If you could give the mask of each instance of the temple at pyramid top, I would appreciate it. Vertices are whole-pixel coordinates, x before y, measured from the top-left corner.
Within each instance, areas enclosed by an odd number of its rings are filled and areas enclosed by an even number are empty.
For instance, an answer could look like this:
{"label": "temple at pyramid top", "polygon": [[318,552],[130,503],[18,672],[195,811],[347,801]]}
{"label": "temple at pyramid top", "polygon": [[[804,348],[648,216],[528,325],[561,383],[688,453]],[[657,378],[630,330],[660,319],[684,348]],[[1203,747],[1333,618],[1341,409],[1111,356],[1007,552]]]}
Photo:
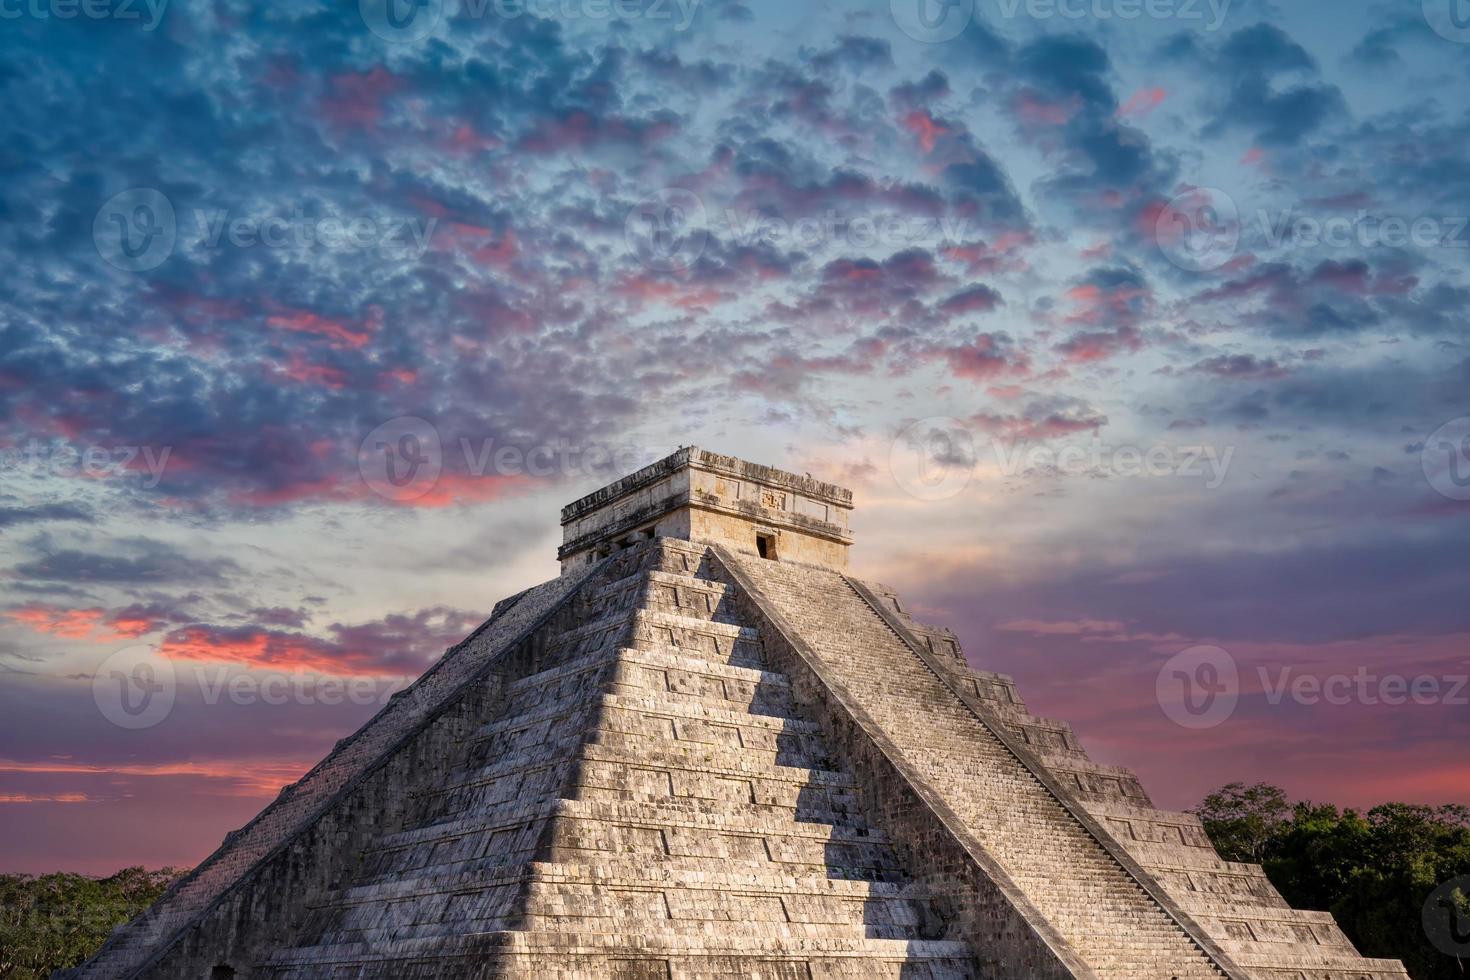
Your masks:
{"label": "temple at pyramid top", "polygon": [[586,566],[619,550],[658,536],[722,545],[739,552],[840,570],[846,568],[852,537],[849,527],[852,491],[813,478],[688,446],[565,506],[562,510],[563,543],[558,553],[563,574]]}

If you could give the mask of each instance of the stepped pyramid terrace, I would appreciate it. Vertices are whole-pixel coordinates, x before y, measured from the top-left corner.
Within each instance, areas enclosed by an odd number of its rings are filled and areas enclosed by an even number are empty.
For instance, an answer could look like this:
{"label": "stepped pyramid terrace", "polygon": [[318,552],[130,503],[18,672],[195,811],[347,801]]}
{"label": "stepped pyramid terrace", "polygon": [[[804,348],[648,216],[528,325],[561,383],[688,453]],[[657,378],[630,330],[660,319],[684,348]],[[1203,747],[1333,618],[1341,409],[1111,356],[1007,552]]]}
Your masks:
{"label": "stepped pyramid terrace", "polygon": [[1094,763],[1067,724],[1032,715],[1008,676],[970,668],[952,632],[915,621],[892,590],[848,575],[850,491],[820,481],[689,447],[564,507],[560,577],[498,602],[488,620],[241,830],[71,976],[289,980],[310,978],[683,977],[864,978],[1385,980],[1407,976],[1398,962],[1360,958],[1328,913],[1290,909],[1257,866],[1221,860],[1193,815],[1158,810],[1130,770]]}

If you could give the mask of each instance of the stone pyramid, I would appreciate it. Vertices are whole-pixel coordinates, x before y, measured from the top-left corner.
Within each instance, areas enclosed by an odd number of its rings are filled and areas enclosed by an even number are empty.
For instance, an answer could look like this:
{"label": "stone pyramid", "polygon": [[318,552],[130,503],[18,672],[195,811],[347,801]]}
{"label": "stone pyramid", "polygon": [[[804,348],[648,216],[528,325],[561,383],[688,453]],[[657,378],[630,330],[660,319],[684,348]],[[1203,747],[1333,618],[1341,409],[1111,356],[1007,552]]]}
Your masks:
{"label": "stone pyramid", "polygon": [[845,575],[851,492],[813,480],[690,447],[563,508],[562,576],[500,602],[486,622],[137,919],[119,930],[73,977],[261,978],[754,977],[811,980],[852,977],[1359,980],[1406,977],[1399,962],[1361,958],[1327,913],[1291,910],[1257,867],[1220,860],[1193,815],[1156,810],[1131,771],[1092,763],[1067,725],[1030,715],[1008,676],[970,669],[950,631],[914,623],[892,591]]}

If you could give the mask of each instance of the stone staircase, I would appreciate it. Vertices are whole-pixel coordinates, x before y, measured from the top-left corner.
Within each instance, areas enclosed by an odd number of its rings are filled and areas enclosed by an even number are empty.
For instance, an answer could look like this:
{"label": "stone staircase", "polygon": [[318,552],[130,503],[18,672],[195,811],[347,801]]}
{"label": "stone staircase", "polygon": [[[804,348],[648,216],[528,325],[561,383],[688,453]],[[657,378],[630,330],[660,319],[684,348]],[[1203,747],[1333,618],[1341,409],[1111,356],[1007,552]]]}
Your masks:
{"label": "stone staircase", "polygon": [[577,621],[541,641],[533,669],[507,686],[503,711],[468,738],[461,765],[422,795],[413,825],[378,839],[354,877],[312,911],[296,945],[274,952],[261,972],[278,980],[351,977],[864,977],[962,978],[977,975],[970,949],[942,918],[942,898],[908,876],[889,842],[856,811],[853,776],[832,760],[817,726],[799,716],[787,678],[763,665],[758,634],[735,620],[730,586],[704,578],[706,548],[662,538],[638,547],[613,580],[588,584]]}
{"label": "stone staircase", "polygon": [[[1264,980],[1403,980],[1407,975],[1398,961],[1361,958],[1329,913],[1291,909],[1258,866],[1225,861],[1216,854],[1197,816],[1155,808],[1132,770],[1094,763],[1067,724],[1030,715],[1009,676],[970,668],[952,632],[915,623],[896,594],[880,585],[863,585],[932,654],[949,685],[981,700],[994,718],[1099,822],[1113,839],[1209,937],[1243,975]],[[885,625],[846,577],[817,570],[742,560],[746,573],[770,586],[769,597],[779,609],[782,595],[795,598],[790,586],[816,605],[850,645],[836,660],[892,683],[906,643]],[[984,792],[964,808],[997,839],[997,853],[1009,869],[1030,858],[1042,839],[1050,851],[1058,828],[1053,822],[1043,834],[1027,826],[1034,810],[1014,811],[1013,786],[993,778],[977,782]],[[916,712],[899,710],[882,717],[889,735],[898,735]],[[1096,924],[1081,927],[1083,958],[1096,965]],[[924,688],[921,684],[899,694],[868,688],[891,705],[911,700]],[[993,735],[975,742],[989,760],[1005,765]],[[1071,937],[1079,925],[1075,917],[1050,910],[1047,915]],[[1028,870],[1014,874],[1030,890],[1048,879]],[[1014,837],[1007,836],[1005,814],[1026,813]],[[1192,974],[1126,972],[1142,968],[1135,960],[1122,976],[1184,976]],[[906,726],[916,748],[922,748],[923,726]],[[869,663],[861,668],[851,655],[860,649]],[[819,636],[809,627],[802,636],[815,646]],[[1168,936],[1170,930],[1154,930],[1130,935]],[[1088,862],[1088,877],[1098,874],[1096,862]],[[964,764],[949,769],[952,777],[964,772]],[[1075,847],[1051,854],[1076,855]],[[953,721],[962,721],[960,713],[946,713]],[[913,678],[922,682],[925,671],[915,671]],[[1034,782],[1018,776],[1021,787]],[[935,717],[927,704],[923,716]],[[925,693],[939,694],[931,684]]]}
{"label": "stone staircase", "polygon": [[1196,815],[1155,808],[1132,770],[1094,763],[1068,725],[1030,715],[1009,676],[970,668],[952,632],[915,623],[894,591],[870,583],[865,586],[928,648],[950,675],[950,681],[984,701],[1005,723],[1008,731],[1035,752],[1039,761],[1088,809],[1183,911],[1193,918],[1246,974],[1261,980],[1403,980],[1407,975],[1400,961],[1361,957],[1328,912],[1292,909],[1267,879],[1261,866],[1224,861],[1217,854]]}
{"label": "stone staircase", "polygon": [[909,649],[838,572],[731,556],[762,592],[920,771],[934,785],[1033,904],[1101,978],[1217,978],[1224,975],[1189,937],[1073,818],[1059,802]]}

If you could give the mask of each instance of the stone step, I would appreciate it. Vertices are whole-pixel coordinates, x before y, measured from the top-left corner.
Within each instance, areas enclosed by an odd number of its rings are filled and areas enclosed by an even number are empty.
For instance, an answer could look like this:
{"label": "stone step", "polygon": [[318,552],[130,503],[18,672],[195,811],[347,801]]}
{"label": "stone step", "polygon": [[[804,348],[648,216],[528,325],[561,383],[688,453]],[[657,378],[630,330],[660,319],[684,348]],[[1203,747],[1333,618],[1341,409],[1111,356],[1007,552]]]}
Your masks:
{"label": "stone step", "polygon": [[1290,949],[1262,949],[1260,944],[1235,944],[1227,940],[1223,945],[1241,966],[1251,971],[1252,975],[1273,978],[1295,978],[1305,975],[1315,980],[1325,977],[1336,980],[1403,980],[1408,976],[1399,961],[1363,957],[1356,954],[1317,956],[1315,951],[1303,952]]}
{"label": "stone step", "polygon": [[537,821],[577,824],[578,839],[595,840],[597,828],[584,825],[604,825],[609,840],[654,839],[634,831],[665,831],[662,844],[650,844],[659,853],[673,853],[670,841],[676,838],[682,843],[703,837],[711,840],[721,835],[789,839],[793,841],[823,841],[838,844],[888,845],[887,837],[861,825],[795,821],[768,809],[753,806],[726,810],[687,804],[672,799],[663,801],[556,800],[509,804],[382,836],[377,843],[381,851],[516,828]]}
{"label": "stone step", "polygon": [[[595,934],[610,933],[657,938],[664,942],[697,938],[765,938],[775,941],[815,939],[866,938],[909,940],[919,938],[920,916],[908,902],[804,902],[793,896],[772,896],[669,893],[628,889],[613,885],[581,893],[545,893],[534,884],[526,896],[479,909],[466,905],[455,906],[452,917],[423,921],[396,921],[391,915],[375,917],[376,908],[363,907],[361,916],[350,915],[326,925],[319,945],[350,943],[389,944],[412,938],[452,937],[466,932],[517,931]],[[527,908],[509,907],[525,900]]]}
{"label": "stone step", "polygon": [[887,836],[870,827],[855,814],[832,813],[833,819],[793,819],[790,811],[756,803],[736,806],[708,801],[676,799],[652,800],[627,800],[578,799],[560,801],[554,812],[572,818],[631,826],[657,826],[694,831],[777,834],[827,840],[858,840],[886,845]]}
{"label": "stone step", "polygon": [[1072,755],[1041,753],[1038,759],[1050,772],[1086,802],[1115,800],[1141,806],[1151,806],[1151,801],[1134,771],[1126,767],[1106,765]]}
{"label": "stone step", "polygon": [[[557,977],[619,977],[642,980],[664,977],[768,977],[773,980],[792,980],[813,975],[838,980],[879,977],[930,977],[934,980],[962,980],[975,976],[968,945],[950,940],[860,939],[853,937],[826,939],[766,939],[736,936],[627,936],[621,933],[597,934],[540,932],[503,932],[396,942],[386,946],[363,943],[284,949],[271,958],[268,976],[276,980],[293,980],[327,976],[332,969],[347,970],[357,964],[369,965],[362,977],[407,976],[408,962],[463,961],[466,967],[453,972],[462,977],[504,976],[503,970],[514,970],[513,976]],[[489,964],[493,974],[475,970],[480,964]]]}
{"label": "stone step", "polygon": [[1219,972],[1185,933],[974,712],[920,659],[842,576],[830,571],[736,558],[777,613],[797,631],[849,697],[874,718],[905,757],[944,798],[1032,902],[1101,976],[1217,977]]}
{"label": "stone step", "polygon": [[692,617],[650,610],[638,610],[634,615],[631,631],[632,646],[639,648],[679,649],[687,655],[714,661],[756,667],[762,666],[758,632],[752,628],[708,621]]}
{"label": "stone step", "polygon": [[1286,943],[1300,946],[1352,951],[1352,944],[1329,912],[1280,908],[1243,908],[1214,902],[1214,908],[1190,908],[1191,913],[1215,935],[1246,943]]}
{"label": "stone step", "polygon": [[421,939],[406,939],[388,944],[351,943],[334,946],[297,947],[280,950],[271,958],[271,966],[361,962],[377,958],[406,959],[417,957],[437,959],[488,954],[500,951],[542,952],[560,957],[591,953],[631,956],[692,957],[739,956],[767,959],[783,955],[802,958],[869,957],[907,960],[938,959],[968,960],[970,951],[964,942],[937,940],[900,940],[837,937],[766,940],[760,937],[705,935],[690,937],[628,934],[620,931],[606,932],[503,931]]}
{"label": "stone step", "polygon": [[732,750],[710,745],[700,745],[694,748],[681,748],[678,743],[651,745],[636,758],[630,758],[618,748],[591,742],[584,747],[582,758],[584,775],[590,766],[621,766],[653,771],[673,771],[739,779],[757,779],[762,781],[794,783],[803,786],[818,786],[851,789],[855,784],[852,776],[840,770],[774,765],[752,756],[750,752]]}
{"label": "stone step", "polygon": [[654,864],[637,857],[614,856],[594,862],[572,864],[534,861],[508,868],[432,872],[346,886],[332,893],[321,908],[397,900],[414,897],[482,891],[500,886],[542,881],[574,889],[597,889],[614,882],[621,886],[771,895],[829,896],[846,900],[926,900],[941,894],[922,882],[837,878],[822,874],[791,873],[790,869],[732,865],[726,862],[705,862],[691,868],[669,862]]}
{"label": "stone step", "polygon": [[603,694],[600,704],[607,708],[674,719],[699,720],[712,724],[729,725],[766,731],[775,734],[820,735],[820,726],[792,715],[742,707],[736,703],[711,698],[705,699],[691,695],[669,696],[670,692],[652,691],[619,685],[618,689]]}

